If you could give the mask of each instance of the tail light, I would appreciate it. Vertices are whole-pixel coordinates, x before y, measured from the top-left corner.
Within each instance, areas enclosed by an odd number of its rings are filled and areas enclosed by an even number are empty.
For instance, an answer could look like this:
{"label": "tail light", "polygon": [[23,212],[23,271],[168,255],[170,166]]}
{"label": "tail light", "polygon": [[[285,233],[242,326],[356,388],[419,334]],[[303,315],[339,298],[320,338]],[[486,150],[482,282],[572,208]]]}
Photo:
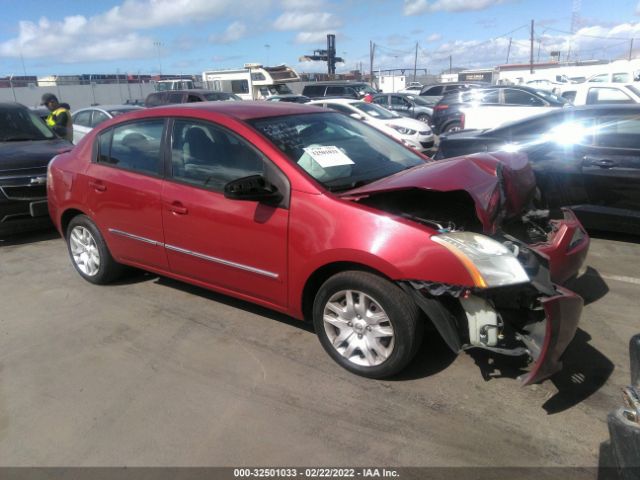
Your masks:
{"label": "tail light", "polygon": [[460,120],[460,128],[461,130],[465,128],[465,114],[463,113],[461,113]]}
{"label": "tail light", "polygon": [[434,107],[434,111],[438,111],[445,110],[449,108],[449,106],[445,104],[439,104]]}

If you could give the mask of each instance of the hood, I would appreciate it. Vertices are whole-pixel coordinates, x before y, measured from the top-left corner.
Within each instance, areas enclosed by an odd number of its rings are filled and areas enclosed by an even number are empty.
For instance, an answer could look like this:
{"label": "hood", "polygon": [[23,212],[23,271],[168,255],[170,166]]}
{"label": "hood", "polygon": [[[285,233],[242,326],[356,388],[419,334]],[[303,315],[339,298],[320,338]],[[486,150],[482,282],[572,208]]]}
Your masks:
{"label": "hood", "polygon": [[386,120],[385,123],[390,124],[397,125],[402,127],[419,131],[430,130],[430,127],[423,122],[411,118],[403,117],[395,118],[390,120]]}
{"label": "hood", "polygon": [[356,200],[384,193],[419,189],[440,192],[450,192],[463,191],[469,194],[474,203],[476,214],[482,225],[485,233],[494,234],[502,219],[512,217],[521,213],[533,196],[536,184],[534,174],[525,154],[500,152],[496,153],[484,153],[427,163],[341,194],[345,198]]}
{"label": "hood", "polygon": [[0,142],[0,173],[13,170],[46,167],[51,159],[58,154],[72,149],[73,145],[68,141],[61,139],[54,139],[50,140],[9,142]]}

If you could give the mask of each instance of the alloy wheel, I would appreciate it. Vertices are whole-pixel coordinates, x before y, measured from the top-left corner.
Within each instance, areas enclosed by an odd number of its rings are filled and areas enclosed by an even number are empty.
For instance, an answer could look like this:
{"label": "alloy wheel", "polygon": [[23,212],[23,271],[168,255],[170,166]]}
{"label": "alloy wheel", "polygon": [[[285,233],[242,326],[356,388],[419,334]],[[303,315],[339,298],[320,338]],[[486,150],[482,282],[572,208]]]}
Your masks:
{"label": "alloy wheel", "polygon": [[371,367],[382,364],[392,354],[394,347],[394,331],[388,315],[376,300],[363,292],[352,290],[343,290],[332,295],[325,305],[323,312],[323,322],[325,331],[333,348],[345,358],[352,363],[360,366]]}
{"label": "alloy wheel", "polygon": [[89,230],[83,226],[78,225],[73,228],[69,237],[71,254],[74,262],[78,269],[85,275],[90,276],[94,276],[98,273],[100,266],[100,254],[95,239]]}

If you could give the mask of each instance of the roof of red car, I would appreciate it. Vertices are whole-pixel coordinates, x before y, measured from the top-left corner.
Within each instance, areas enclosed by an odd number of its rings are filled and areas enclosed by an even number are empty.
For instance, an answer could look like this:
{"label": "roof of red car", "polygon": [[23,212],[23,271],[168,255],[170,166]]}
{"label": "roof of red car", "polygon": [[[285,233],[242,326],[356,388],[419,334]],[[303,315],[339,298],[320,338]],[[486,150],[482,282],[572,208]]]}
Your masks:
{"label": "roof of red car", "polygon": [[188,113],[193,110],[204,111],[225,115],[241,120],[248,120],[252,119],[295,114],[316,113],[320,110],[320,107],[301,104],[258,101],[214,101],[210,102],[201,102],[186,104],[172,105],[150,108],[145,111],[146,114],[158,113],[162,116]]}

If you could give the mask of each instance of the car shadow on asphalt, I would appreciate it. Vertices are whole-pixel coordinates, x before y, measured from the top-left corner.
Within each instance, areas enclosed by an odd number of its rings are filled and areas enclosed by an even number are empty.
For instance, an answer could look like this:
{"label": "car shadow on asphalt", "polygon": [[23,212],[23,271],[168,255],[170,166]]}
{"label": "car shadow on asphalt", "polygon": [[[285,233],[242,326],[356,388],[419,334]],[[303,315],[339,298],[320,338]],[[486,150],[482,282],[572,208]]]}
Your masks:
{"label": "car shadow on asphalt", "polygon": [[433,328],[426,328],[425,335],[422,344],[412,362],[396,376],[385,380],[390,381],[400,381],[420,379],[434,375],[444,370],[456,360],[457,354],[452,351],[446,344],[438,332]]}
{"label": "car shadow on asphalt", "polygon": [[222,294],[165,277],[156,277],[155,283],[172,288],[235,308],[276,321],[290,325],[309,332],[314,333],[313,326],[308,322],[301,321],[287,315],[281,313],[255,304]]}
{"label": "car shadow on asphalt", "polygon": [[584,273],[566,282],[565,287],[581,296],[584,301],[584,305],[588,305],[604,297],[609,291],[609,287],[597,270],[592,267],[587,267]]}
{"label": "car shadow on asphalt", "polygon": [[[561,359],[563,363],[563,369],[549,379],[558,391],[541,406],[549,414],[556,414],[567,410],[581,403],[598,391],[606,382],[614,370],[614,364],[603,354],[589,343],[592,337],[585,331],[579,328]],[[478,366],[484,379],[488,381],[494,378],[509,378],[516,379],[522,375],[526,374],[529,361],[526,356],[518,357],[508,357],[480,349],[475,349],[467,351]]]}
{"label": "car shadow on asphalt", "polygon": [[44,230],[34,231],[28,233],[16,234],[4,237],[0,237],[0,248],[7,246],[16,246],[30,244],[60,238],[60,234],[52,227]]}

